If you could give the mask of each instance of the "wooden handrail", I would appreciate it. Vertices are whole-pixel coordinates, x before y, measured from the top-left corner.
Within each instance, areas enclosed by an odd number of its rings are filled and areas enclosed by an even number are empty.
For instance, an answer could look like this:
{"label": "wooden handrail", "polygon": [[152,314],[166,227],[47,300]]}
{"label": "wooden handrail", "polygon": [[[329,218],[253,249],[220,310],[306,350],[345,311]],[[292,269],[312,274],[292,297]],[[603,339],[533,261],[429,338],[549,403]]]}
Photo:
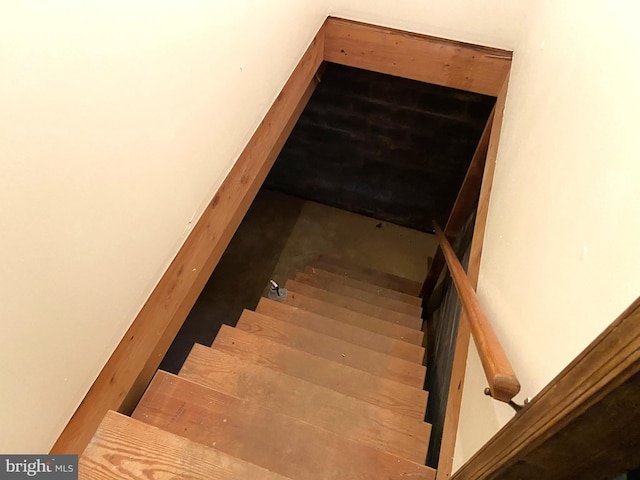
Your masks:
{"label": "wooden handrail", "polygon": [[462,304],[469,322],[472,334],[475,341],[488,383],[490,394],[494,399],[509,403],[520,390],[520,384],[507,357],[480,304],[473,288],[451,245],[442,230],[434,223],[434,229]]}

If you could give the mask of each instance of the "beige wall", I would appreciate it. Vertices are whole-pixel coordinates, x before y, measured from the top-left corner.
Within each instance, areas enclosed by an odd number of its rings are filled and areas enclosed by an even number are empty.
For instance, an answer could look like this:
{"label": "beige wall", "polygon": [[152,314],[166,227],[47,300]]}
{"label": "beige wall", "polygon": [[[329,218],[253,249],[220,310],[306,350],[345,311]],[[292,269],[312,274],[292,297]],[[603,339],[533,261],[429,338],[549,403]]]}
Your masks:
{"label": "beige wall", "polygon": [[[640,32],[636,26],[640,13],[640,4],[629,1],[614,2],[570,0],[535,1],[522,28],[523,34],[516,47],[490,209],[478,293],[522,381],[522,393],[517,399],[535,395],[640,294],[640,136],[637,128],[640,105],[637,58],[640,47]],[[512,410],[482,395],[483,381],[470,380],[465,386],[455,465],[460,466],[501,426],[513,416]],[[478,357],[472,347],[467,370],[467,379],[482,378]]]}
{"label": "beige wall", "polygon": [[0,8],[0,245],[0,267],[0,452],[47,452],[187,235],[326,16],[327,4],[313,1],[139,1],[91,2],[62,0],[54,2],[3,2]]}

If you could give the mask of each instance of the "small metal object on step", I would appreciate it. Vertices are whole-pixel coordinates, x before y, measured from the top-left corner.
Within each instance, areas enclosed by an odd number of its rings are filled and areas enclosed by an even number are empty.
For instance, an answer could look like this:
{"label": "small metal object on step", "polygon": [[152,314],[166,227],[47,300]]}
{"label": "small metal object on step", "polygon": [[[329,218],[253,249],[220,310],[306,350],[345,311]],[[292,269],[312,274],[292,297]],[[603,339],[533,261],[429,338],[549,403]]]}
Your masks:
{"label": "small metal object on step", "polygon": [[269,281],[270,287],[268,294],[268,298],[279,301],[284,300],[287,296],[287,289],[284,288],[280,288],[278,284],[272,279]]}
{"label": "small metal object on step", "polygon": [[[528,397],[523,400],[524,401],[522,405],[518,404],[512,400],[506,403],[515,410],[516,414],[517,413],[530,403],[530,398]],[[491,396],[491,392],[489,387],[484,388],[484,394],[488,396]]]}

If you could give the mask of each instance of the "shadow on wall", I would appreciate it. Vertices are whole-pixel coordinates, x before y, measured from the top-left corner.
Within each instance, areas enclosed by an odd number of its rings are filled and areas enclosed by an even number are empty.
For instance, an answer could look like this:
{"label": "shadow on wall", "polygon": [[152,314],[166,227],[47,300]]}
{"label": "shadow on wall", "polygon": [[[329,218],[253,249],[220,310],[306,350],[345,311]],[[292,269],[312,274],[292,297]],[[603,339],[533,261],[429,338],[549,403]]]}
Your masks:
{"label": "shadow on wall", "polygon": [[210,346],[223,323],[234,327],[243,309],[254,309],[264,291],[303,206],[305,201],[262,189],[258,194],[196,302],[161,363],[159,369],[177,374],[188,355],[194,343]]}

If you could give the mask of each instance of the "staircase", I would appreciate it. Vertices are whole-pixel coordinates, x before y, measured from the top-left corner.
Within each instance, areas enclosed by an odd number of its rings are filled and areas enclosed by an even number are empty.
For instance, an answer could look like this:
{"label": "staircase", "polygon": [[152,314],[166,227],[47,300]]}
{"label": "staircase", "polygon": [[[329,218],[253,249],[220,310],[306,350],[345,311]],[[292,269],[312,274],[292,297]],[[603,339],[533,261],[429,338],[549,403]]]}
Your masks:
{"label": "staircase", "polygon": [[425,372],[418,292],[421,286],[416,282],[321,255],[286,285],[288,297],[280,302],[262,298],[255,311],[244,310],[235,328],[223,326],[210,348],[196,344],[177,376],[159,370],[131,417],[109,411],[80,460],[80,478],[119,479],[145,478],[342,480],[347,479],[435,479],[435,470],[424,466],[431,428],[424,420],[428,394],[423,389]]}

